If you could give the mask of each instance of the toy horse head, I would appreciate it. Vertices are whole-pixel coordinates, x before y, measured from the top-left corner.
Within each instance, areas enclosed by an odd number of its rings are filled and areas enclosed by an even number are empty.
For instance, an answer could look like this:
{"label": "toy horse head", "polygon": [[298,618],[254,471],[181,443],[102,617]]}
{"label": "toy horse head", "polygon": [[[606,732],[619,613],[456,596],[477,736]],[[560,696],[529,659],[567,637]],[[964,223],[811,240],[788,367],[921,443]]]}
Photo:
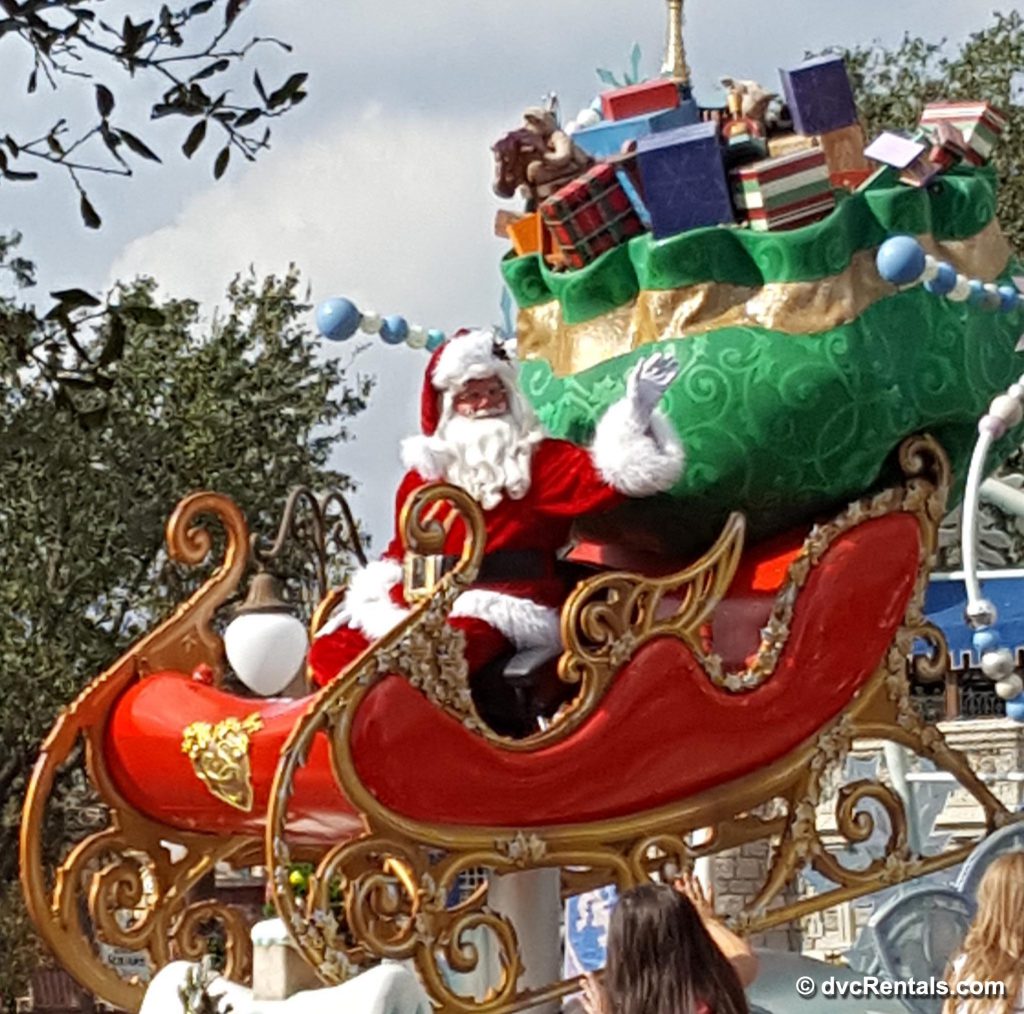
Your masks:
{"label": "toy horse head", "polygon": [[509,198],[514,196],[519,186],[527,181],[526,173],[528,164],[543,150],[542,142],[536,134],[524,128],[519,128],[506,134],[492,145],[495,162],[495,175],[493,183],[493,190],[496,195],[503,198]]}

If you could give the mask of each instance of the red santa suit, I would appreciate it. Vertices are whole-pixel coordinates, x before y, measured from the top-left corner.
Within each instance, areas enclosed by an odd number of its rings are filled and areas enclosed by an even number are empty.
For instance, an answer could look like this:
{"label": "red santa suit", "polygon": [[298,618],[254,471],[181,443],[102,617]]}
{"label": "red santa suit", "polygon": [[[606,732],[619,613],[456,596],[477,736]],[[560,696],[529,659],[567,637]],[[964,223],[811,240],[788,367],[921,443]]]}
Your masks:
{"label": "red santa suit", "polygon": [[[448,481],[466,488],[484,507],[486,538],[484,562],[477,582],[456,600],[448,622],[465,633],[470,673],[511,649],[560,648],[559,609],[569,590],[555,572],[558,552],[568,543],[572,522],[579,515],[610,509],[630,496],[646,496],[669,489],[681,476],[684,452],[669,422],[656,411],[647,421],[629,397],[613,405],[599,421],[591,449],[543,436],[536,419],[518,391],[514,369],[490,332],[471,332],[453,338],[434,353],[427,370],[421,407],[423,436],[404,441],[402,450],[407,472],[397,492],[395,519],[412,491],[431,482]],[[381,558],[360,569],[352,578],[343,604],[313,643],[309,661],[316,681],[322,685],[337,676],[369,643],[388,632],[410,612],[402,593],[402,545],[398,532]],[[451,399],[470,379],[493,377],[500,379],[506,391],[517,449],[503,457],[504,468],[493,470],[483,461],[474,472],[459,461],[441,435],[452,414]],[[447,538],[443,552],[457,558],[463,546],[464,526],[457,520]]]}

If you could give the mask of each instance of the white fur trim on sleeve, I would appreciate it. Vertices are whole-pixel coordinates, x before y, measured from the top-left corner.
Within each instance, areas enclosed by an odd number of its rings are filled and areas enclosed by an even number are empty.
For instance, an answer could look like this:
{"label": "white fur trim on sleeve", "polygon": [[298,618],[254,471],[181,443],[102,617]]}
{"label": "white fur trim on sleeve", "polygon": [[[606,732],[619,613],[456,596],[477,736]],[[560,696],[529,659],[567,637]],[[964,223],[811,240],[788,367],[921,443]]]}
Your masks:
{"label": "white fur trim on sleeve", "polygon": [[403,576],[402,566],[398,561],[386,558],[371,562],[354,572],[343,601],[317,633],[318,637],[326,635],[344,625],[356,627],[372,639],[378,639],[388,633],[409,614],[409,610],[394,603],[388,595],[394,586],[401,583]]}
{"label": "white fur trim on sleeve", "polygon": [[486,589],[472,589],[461,594],[456,600],[450,615],[454,617],[470,617],[483,620],[498,630],[519,649],[543,647],[561,650],[560,623],[558,611],[551,607],[539,604],[531,600]]}
{"label": "white fur trim on sleeve", "polygon": [[448,466],[453,460],[452,453],[444,441],[432,436],[412,436],[403,440],[400,446],[401,460],[404,468],[417,471],[424,479],[433,480],[444,478]]}
{"label": "white fur trim on sleeve", "polygon": [[637,418],[635,408],[628,399],[623,399],[610,407],[598,423],[591,452],[594,463],[601,475],[612,487],[629,496],[638,497],[648,496],[669,490],[682,476],[685,458],[683,447],[667,417],[657,410],[646,427]]}

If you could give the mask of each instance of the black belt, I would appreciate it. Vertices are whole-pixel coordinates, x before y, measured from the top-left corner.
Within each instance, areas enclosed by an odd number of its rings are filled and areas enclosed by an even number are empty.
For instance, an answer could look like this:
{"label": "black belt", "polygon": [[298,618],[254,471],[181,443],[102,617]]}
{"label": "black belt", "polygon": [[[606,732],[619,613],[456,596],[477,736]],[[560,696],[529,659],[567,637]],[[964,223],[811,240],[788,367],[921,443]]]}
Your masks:
{"label": "black belt", "polygon": [[[538,550],[497,550],[485,554],[474,584],[499,583],[527,580],[540,580],[554,577],[552,561],[549,554]],[[445,573],[454,568],[460,557],[447,554],[444,558],[444,567]]]}

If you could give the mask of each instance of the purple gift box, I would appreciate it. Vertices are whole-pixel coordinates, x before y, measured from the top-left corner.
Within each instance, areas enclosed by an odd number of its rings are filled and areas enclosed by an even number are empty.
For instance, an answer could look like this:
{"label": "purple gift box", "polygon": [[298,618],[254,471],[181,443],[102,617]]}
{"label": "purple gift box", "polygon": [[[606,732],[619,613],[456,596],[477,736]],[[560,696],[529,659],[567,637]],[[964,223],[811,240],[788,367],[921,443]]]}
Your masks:
{"label": "purple gift box", "polygon": [[792,115],[795,131],[808,136],[826,133],[848,126],[857,121],[857,111],[844,60],[841,56],[831,55],[809,60],[790,70],[779,69],[784,97]]}
{"label": "purple gift box", "polygon": [[664,238],[693,228],[735,222],[717,123],[701,123],[642,138],[637,142],[637,157],[643,192],[643,199],[651,219],[652,229],[656,238]]}

